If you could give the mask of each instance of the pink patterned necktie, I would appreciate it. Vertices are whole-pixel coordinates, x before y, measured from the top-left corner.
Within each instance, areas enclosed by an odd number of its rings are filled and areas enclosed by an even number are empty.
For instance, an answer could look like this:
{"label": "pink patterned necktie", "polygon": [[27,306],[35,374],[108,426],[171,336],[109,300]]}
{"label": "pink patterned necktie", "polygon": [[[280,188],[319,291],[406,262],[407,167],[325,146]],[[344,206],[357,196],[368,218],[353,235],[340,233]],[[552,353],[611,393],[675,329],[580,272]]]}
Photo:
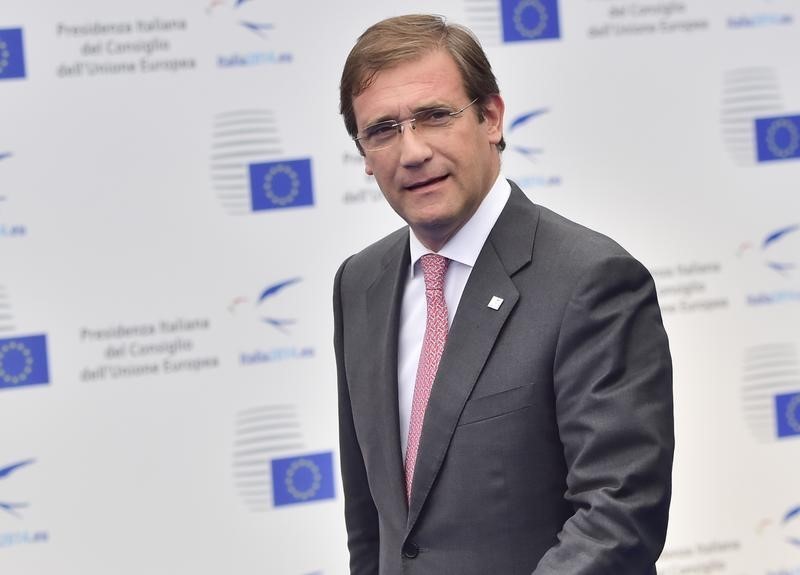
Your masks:
{"label": "pink patterned necktie", "polygon": [[437,254],[425,254],[420,260],[423,271],[426,290],[427,312],[426,327],[416,376],[405,461],[406,494],[410,502],[412,481],[425,412],[448,333],[448,313],[443,291],[445,274],[450,260]]}

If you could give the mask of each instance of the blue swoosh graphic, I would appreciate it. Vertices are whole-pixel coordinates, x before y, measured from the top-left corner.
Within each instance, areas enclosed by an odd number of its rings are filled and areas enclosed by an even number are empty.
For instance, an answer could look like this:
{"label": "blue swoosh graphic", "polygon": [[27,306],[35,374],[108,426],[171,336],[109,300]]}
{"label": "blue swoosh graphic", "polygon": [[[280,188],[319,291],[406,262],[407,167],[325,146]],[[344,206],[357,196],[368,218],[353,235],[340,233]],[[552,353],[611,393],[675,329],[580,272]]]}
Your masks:
{"label": "blue swoosh graphic", "polygon": [[28,507],[28,503],[4,503],[0,502],[0,510],[4,510],[9,514],[14,516],[21,519],[21,515],[15,510]]}
{"label": "blue swoosh graphic", "polygon": [[790,263],[786,263],[767,261],[766,266],[776,271],[781,273],[789,271],[795,269],[797,265]]}
{"label": "blue swoosh graphic", "polygon": [[538,155],[543,153],[543,148],[532,148],[521,146],[514,146],[513,149],[523,155],[532,160]]}
{"label": "blue swoosh graphic", "polygon": [[12,153],[10,152],[6,152],[4,153],[0,153],[0,161],[1,161],[8,158],[12,156]]}
{"label": "blue swoosh graphic", "polygon": [[763,244],[762,249],[766,249],[768,245],[777,241],[787,234],[800,230],[800,225],[796,224],[776,231],[771,234],[764,240]]}
{"label": "blue swoosh graphic", "polygon": [[[258,304],[275,295],[287,287],[300,282],[302,278],[297,277],[285,280],[269,286],[263,291],[258,300]],[[286,328],[296,323],[296,321],[292,319],[285,319],[270,317],[263,317],[262,321],[272,326],[281,332],[288,335],[290,331]]]}
{"label": "blue swoosh graphic", "polygon": [[[790,226],[780,229],[768,235],[762,245],[762,250],[766,250],[773,244],[779,241],[789,234],[800,230],[800,224],[795,224]],[[766,261],[766,266],[772,269],[783,275],[792,270],[796,269],[797,265],[795,262]]]}
{"label": "blue swoosh graphic", "polygon": [[292,285],[301,281],[301,278],[292,278],[272,285],[267,287],[258,298],[258,303],[260,303],[264,300],[276,294],[286,287]]}
{"label": "blue swoosh graphic", "polygon": [[[36,459],[30,459],[15,463],[6,467],[0,468],[0,479],[4,479],[6,478],[16,471],[26,466],[34,463]],[[21,518],[21,515],[16,510],[27,507],[28,503],[16,503],[0,502],[0,509],[17,518]]]}
{"label": "blue swoosh graphic", "polygon": [[262,321],[274,327],[283,333],[288,334],[289,332],[285,326],[295,325],[296,320],[290,319],[284,319],[264,317]]}
{"label": "blue swoosh graphic", "polygon": [[512,131],[518,127],[525,124],[532,119],[547,112],[549,109],[543,108],[544,109],[535,110],[526,114],[521,115],[512,121],[509,127],[509,131]]}
{"label": "blue swoosh graphic", "polygon": [[35,462],[35,459],[30,459],[28,460],[22,461],[11,465],[4,468],[0,468],[0,480],[5,478],[15,471],[23,467],[31,464]]}
{"label": "blue swoosh graphic", "polygon": [[257,23],[253,22],[241,21],[240,24],[260,36],[263,37],[262,33],[268,30],[271,30],[275,27],[271,24],[267,23]]}
{"label": "blue swoosh graphic", "polygon": [[796,516],[800,515],[800,506],[798,506],[787,513],[783,519],[784,524]]}
{"label": "blue swoosh graphic", "polygon": [[[800,515],[800,505],[787,513],[783,519],[783,523],[785,524]],[[800,539],[793,537],[787,537],[787,541],[792,544],[796,546],[800,546]]]}

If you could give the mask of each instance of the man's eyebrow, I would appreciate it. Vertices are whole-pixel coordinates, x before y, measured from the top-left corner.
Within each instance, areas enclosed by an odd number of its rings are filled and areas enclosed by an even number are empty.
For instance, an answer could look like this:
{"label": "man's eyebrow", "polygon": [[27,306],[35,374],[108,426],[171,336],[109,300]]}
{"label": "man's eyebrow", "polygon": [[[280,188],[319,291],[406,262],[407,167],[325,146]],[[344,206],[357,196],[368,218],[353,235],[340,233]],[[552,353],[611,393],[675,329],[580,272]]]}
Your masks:
{"label": "man's eyebrow", "polygon": [[393,116],[388,115],[384,115],[376,119],[365,124],[365,127],[369,127],[378,124],[386,122],[395,122],[399,121]]}
{"label": "man's eyebrow", "polygon": [[[452,109],[452,106],[438,101],[434,101],[419,105],[413,108],[412,114],[416,114],[420,112],[439,108]],[[365,124],[365,127],[370,127],[385,122],[396,122],[400,121],[397,117],[387,114]]]}
{"label": "man's eyebrow", "polygon": [[450,105],[443,103],[439,101],[435,101],[418,106],[413,109],[414,114],[424,111],[435,109],[444,108],[450,109],[451,107]]}

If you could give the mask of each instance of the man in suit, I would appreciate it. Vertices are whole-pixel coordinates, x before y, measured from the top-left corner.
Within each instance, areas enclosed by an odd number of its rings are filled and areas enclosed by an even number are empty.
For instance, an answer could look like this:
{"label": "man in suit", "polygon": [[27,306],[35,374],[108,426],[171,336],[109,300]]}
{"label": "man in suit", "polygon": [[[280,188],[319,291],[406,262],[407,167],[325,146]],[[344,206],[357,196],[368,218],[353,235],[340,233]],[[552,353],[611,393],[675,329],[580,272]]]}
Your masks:
{"label": "man in suit", "polygon": [[351,574],[507,575],[652,575],[666,535],[674,444],[670,355],[652,280],[645,268],[613,241],[532,203],[517,186],[500,175],[504,104],[485,54],[469,31],[432,16],[403,16],[376,23],[360,37],[345,63],[341,86],[341,108],[347,128],[390,205],[409,224],[344,261],[337,274],[334,287],[335,343],[339,389],[340,449]]}

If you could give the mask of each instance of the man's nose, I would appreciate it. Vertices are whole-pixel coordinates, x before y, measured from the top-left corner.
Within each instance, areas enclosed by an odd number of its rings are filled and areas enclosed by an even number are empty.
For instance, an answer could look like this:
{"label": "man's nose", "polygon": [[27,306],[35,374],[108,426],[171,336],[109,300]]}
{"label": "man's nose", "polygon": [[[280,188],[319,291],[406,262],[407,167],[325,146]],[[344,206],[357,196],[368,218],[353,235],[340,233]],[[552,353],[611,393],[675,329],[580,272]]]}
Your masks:
{"label": "man's nose", "polygon": [[409,122],[402,125],[399,144],[400,148],[400,163],[404,166],[414,166],[423,163],[431,157],[432,151],[427,142],[413,122]]}

